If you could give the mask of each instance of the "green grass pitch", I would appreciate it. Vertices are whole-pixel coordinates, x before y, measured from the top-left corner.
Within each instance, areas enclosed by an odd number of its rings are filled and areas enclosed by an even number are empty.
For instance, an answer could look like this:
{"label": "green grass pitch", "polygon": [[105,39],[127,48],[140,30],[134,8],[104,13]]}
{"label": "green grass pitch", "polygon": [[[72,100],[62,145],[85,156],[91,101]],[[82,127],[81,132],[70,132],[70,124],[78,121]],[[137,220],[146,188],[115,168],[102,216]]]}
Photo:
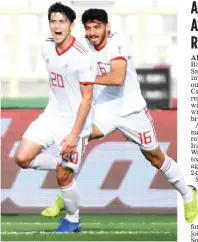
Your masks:
{"label": "green grass pitch", "polygon": [[52,218],[47,218],[39,216],[28,215],[24,216],[1,216],[1,240],[4,241],[177,241],[177,222],[176,216],[152,216],[134,215],[120,216],[116,215],[94,216],[95,215],[87,216],[81,216],[81,232],[72,234],[56,234],[54,232],[60,221],[60,217]]}

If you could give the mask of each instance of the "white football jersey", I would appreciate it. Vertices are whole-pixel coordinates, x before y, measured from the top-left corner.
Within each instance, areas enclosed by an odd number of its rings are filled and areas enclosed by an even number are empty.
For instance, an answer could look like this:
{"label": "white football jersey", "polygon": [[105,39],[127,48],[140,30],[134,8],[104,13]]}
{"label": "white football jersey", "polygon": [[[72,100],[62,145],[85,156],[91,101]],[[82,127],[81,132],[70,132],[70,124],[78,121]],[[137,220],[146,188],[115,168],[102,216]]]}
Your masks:
{"label": "white football jersey", "polygon": [[[53,38],[48,38],[42,46],[42,53],[48,73],[49,77],[50,93],[48,106],[46,108],[45,112],[49,114],[54,118],[66,119],[71,127],[72,128],[76,119],[77,112],[82,99],[80,88],[80,84],[85,84],[89,83],[93,84],[95,80],[96,71],[91,68],[91,58],[88,51],[74,38],[71,44],[67,49],[60,53],[57,51],[55,43]],[[92,123],[92,108],[88,115],[82,131],[81,133],[89,129]]]}
{"label": "white football jersey", "polygon": [[[87,38],[84,38],[84,46],[95,53],[95,60],[97,67],[97,75],[102,75],[103,73],[110,72],[111,61],[118,59],[123,59],[127,61],[127,68],[125,82],[123,86],[112,86],[94,85],[94,100],[95,104],[99,105],[105,103],[113,106],[117,106],[116,111],[120,116],[124,116],[134,112],[140,111],[146,106],[146,102],[143,97],[141,93],[139,82],[137,80],[137,75],[130,52],[129,48],[129,44],[126,38],[117,33],[115,34],[109,34],[107,42],[100,50],[96,50],[91,44]],[[83,42],[83,38],[79,38],[79,41]],[[106,106],[107,109],[110,108]]]}

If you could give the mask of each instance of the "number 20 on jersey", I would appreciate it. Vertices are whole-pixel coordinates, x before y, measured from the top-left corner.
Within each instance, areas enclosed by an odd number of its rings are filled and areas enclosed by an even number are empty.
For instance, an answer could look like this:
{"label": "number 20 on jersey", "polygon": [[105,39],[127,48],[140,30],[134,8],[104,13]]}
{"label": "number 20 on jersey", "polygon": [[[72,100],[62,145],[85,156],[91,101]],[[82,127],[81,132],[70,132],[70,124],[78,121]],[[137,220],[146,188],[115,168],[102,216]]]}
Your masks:
{"label": "number 20 on jersey", "polygon": [[51,71],[50,81],[50,85],[61,88],[64,88],[64,84],[62,75],[52,72]]}

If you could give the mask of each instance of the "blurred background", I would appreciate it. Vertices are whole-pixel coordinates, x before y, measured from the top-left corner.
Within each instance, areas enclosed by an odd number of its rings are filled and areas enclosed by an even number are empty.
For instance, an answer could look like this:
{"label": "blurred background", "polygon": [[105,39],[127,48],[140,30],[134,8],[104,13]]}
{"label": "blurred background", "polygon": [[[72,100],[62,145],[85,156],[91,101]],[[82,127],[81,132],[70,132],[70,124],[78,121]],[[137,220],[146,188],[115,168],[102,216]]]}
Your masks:
{"label": "blurred background", "polygon": [[[28,126],[43,110],[47,103],[49,90],[47,74],[41,54],[41,45],[50,35],[47,17],[47,9],[55,0],[9,0],[0,2],[0,46],[1,112],[1,137],[2,141],[1,164],[1,211],[3,215],[39,214],[41,210],[50,205],[56,199],[56,195],[59,191],[55,177],[55,172],[28,170],[23,170],[16,166],[13,159],[14,154],[24,132]],[[81,168],[77,178],[81,193],[81,214],[88,215],[104,214],[109,216],[100,217],[94,216],[83,217],[85,231],[96,231],[95,240],[100,239],[108,240],[112,236],[113,240],[140,240],[176,240],[176,193],[161,173],[150,165],[142,155],[137,146],[126,141],[120,132],[116,131],[101,141],[91,141],[83,158]],[[81,24],[81,15],[85,9],[94,7],[105,8],[109,14],[109,19],[113,30],[128,35],[131,41],[131,53],[135,62],[142,91],[155,122],[158,137],[161,147],[168,155],[177,161],[177,75],[178,71],[177,62],[177,16],[179,0],[73,0],[69,1],[63,0],[63,3],[73,8],[77,14],[76,25],[73,36],[84,35],[84,30]],[[47,222],[40,217],[2,216],[2,232],[5,240],[31,240],[25,234],[44,230],[53,231],[57,225],[57,219]],[[50,240],[49,238],[40,236],[36,239],[45,240]],[[83,235],[80,239],[91,240]],[[112,218],[109,214],[118,215]],[[75,237],[66,237],[71,240]],[[126,216],[119,217],[121,213]],[[101,234],[97,234],[98,229]]]}
{"label": "blurred background", "polygon": [[[80,0],[68,1],[64,0],[63,3],[68,5],[76,10],[78,16],[76,22],[76,26],[74,32],[74,36],[84,35],[84,30],[81,24],[81,15],[86,8],[97,7],[105,8],[109,14],[109,18],[113,31],[126,34],[130,37],[131,43],[131,50],[137,69],[145,68],[154,69],[163,69],[161,78],[156,70],[156,78],[149,78],[145,72],[138,71],[143,93],[148,102],[154,100],[154,103],[150,104],[151,108],[171,108],[176,106],[177,68],[176,54],[177,50],[177,14],[178,0],[140,0],[136,1],[132,0],[104,0],[100,1],[94,0]],[[49,5],[56,1],[50,0],[10,0],[8,1],[0,1],[0,19],[1,23],[0,28],[1,34],[0,38],[1,88],[1,95],[4,103],[5,99],[9,98],[35,98],[48,96],[48,80],[47,75],[41,55],[40,47],[44,40],[50,36],[47,17],[47,12]],[[159,104],[160,99],[163,104]]]}

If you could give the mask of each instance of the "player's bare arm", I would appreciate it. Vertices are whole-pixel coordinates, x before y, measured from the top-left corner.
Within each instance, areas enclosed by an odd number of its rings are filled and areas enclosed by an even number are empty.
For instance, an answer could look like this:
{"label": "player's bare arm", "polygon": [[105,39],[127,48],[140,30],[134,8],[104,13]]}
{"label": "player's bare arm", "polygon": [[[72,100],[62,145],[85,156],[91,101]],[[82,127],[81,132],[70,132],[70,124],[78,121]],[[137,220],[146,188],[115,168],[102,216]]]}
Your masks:
{"label": "player's bare arm", "polygon": [[126,74],[127,62],[125,59],[120,59],[116,60],[112,60],[111,63],[111,71],[107,73],[105,73],[96,77],[95,84],[102,85],[120,86],[122,86],[124,83],[125,78]]}
{"label": "player's bare arm", "polygon": [[82,100],[79,106],[78,112],[77,113],[76,120],[72,129],[72,130],[69,135],[66,136],[62,141],[60,145],[63,145],[62,151],[61,153],[62,157],[71,153],[71,152],[75,152],[77,145],[79,135],[85,122],[86,118],[88,114],[92,104],[93,94],[93,84],[83,85],[82,83],[80,86],[82,96]]}

